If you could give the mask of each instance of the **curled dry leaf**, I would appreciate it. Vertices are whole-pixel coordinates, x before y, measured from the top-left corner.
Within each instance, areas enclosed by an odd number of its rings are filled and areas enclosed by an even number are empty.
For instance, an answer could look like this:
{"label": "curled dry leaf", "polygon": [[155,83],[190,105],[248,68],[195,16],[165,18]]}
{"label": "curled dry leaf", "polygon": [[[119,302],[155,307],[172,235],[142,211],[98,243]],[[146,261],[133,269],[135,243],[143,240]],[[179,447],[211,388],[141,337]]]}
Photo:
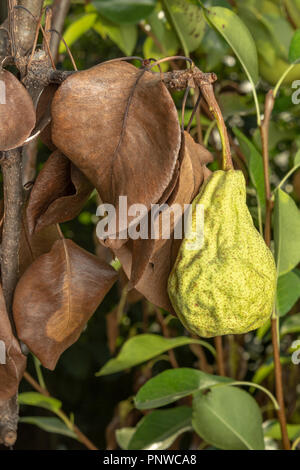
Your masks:
{"label": "curled dry leaf", "polygon": [[78,168],[66,157],[58,151],[54,151],[50,156],[39,174],[31,191],[27,208],[27,213],[28,225],[30,233],[37,232],[47,226],[57,223],[63,223],[76,217],[82,209],[93,189],[92,185]]}
{"label": "curled dry leaf", "polygon": [[2,354],[0,358],[0,407],[2,402],[6,401],[15,395],[18,389],[18,386],[26,367],[26,358],[22,353],[18,341],[14,336],[12,330],[9,319],[7,314],[5,302],[1,285],[0,286],[0,339],[1,343],[0,345]]}
{"label": "curled dry leaf", "polygon": [[32,234],[29,233],[28,222],[25,215],[25,210],[24,212],[22,222],[22,229],[20,242],[19,265],[19,279],[28,267],[40,256],[50,251],[54,243],[61,238],[57,225],[52,225],[44,228],[39,231]]}
{"label": "curled dry leaf", "polygon": [[[204,165],[213,159],[212,155],[203,147],[199,144],[196,144],[189,135],[185,132],[185,150],[180,169],[180,174],[177,185],[175,189],[167,202],[168,204],[164,212],[159,215],[159,237],[155,242],[152,252],[147,264],[145,264],[143,272],[135,286],[136,290],[141,293],[151,302],[155,305],[175,314],[167,293],[167,283],[169,275],[176,258],[181,242],[181,238],[174,238],[174,227],[181,228],[183,234],[183,222],[184,204],[190,204],[198,192],[203,181],[210,173]],[[133,242],[129,241],[126,245],[119,249],[114,251],[116,256],[118,257],[127,276],[130,279],[132,275],[134,251],[133,246]],[[170,217],[170,238],[162,238],[168,234],[162,232],[162,217]],[[140,240],[140,251],[144,244],[149,246],[151,240]],[[177,204],[177,209],[173,215],[170,206]],[[180,229],[177,234],[180,236]]]}
{"label": "curled dry leaf", "polygon": [[[46,87],[41,95],[37,105],[36,113],[36,117],[37,123],[42,122],[42,121],[48,113],[51,113],[51,105],[54,95],[58,88],[58,84],[51,84]],[[41,133],[40,136],[41,141],[51,150],[54,151],[56,148],[52,141],[51,130],[51,123],[49,123]]]}
{"label": "curled dry leaf", "polygon": [[61,354],[78,339],[85,325],[116,280],[118,275],[113,268],[78,246],[70,240],[61,239],[54,244],[50,252],[38,257],[26,271],[17,285],[14,298],[13,311],[18,336],[39,359],[44,366],[53,370]]}
{"label": "curled dry leaf", "polygon": [[[170,224],[166,224],[166,227],[170,227],[170,233],[174,232],[174,227],[177,223],[181,224],[181,220],[184,209],[184,204],[190,203],[197,194],[205,176],[204,169],[208,171],[205,165],[213,160],[212,154],[203,146],[194,142],[193,138],[186,132],[182,135],[181,144],[181,148],[178,156],[177,167],[174,173],[177,177],[173,176],[172,181],[173,189],[168,195],[167,200],[163,198],[158,203],[160,206],[166,202],[165,210],[159,214],[157,228],[158,239],[155,240],[151,235],[151,227],[152,221],[150,211],[148,214],[148,238],[129,241],[128,246],[132,254],[132,263],[130,273],[130,286],[133,287],[137,285],[146,269],[153,253],[157,252],[166,241],[166,233],[162,234],[162,219],[170,216]],[[113,248],[120,249],[121,246],[113,246]],[[171,206],[175,207],[174,212]]]}
{"label": "curled dry leaf", "polygon": [[[118,62],[100,64],[88,70],[79,72],[68,77],[59,88],[54,97],[52,104],[52,139],[54,144],[79,167],[97,189],[103,202],[113,204],[118,212],[120,195],[127,196],[128,206],[135,204],[144,204],[149,211],[151,204],[159,201],[165,191],[170,185],[178,157],[181,137],[176,107],[165,85],[157,80],[151,72],[139,69],[128,63]],[[134,217],[128,216],[128,224]]]}
{"label": "curled dry leaf", "polygon": [[0,131],[0,151],[6,151],[21,146],[31,133],[35,125],[36,117],[34,106],[30,96],[25,88],[13,74],[6,70],[0,70],[0,120],[1,124]]}

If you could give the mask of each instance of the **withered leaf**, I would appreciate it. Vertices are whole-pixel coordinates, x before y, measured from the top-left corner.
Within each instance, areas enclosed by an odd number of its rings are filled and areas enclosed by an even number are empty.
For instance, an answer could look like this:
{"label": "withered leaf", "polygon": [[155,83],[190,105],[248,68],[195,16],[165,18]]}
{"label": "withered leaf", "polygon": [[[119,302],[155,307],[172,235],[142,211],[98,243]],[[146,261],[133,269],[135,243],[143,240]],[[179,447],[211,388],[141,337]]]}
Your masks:
{"label": "withered leaf", "polygon": [[27,209],[27,213],[28,225],[30,233],[37,232],[47,226],[57,223],[63,223],[76,217],[82,209],[93,189],[92,185],[78,168],[66,157],[59,151],[55,151],[50,156],[42,169],[38,175],[30,194]]}
{"label": "withered leaf", "polygon": [[18,390],[19,383],[25,370],[26,364],[26,358],[22,353],[18,341],[14,336],[12,330],[9,319],[7,314],[5,302],[1,285],[0,286],[0,339],[2,347],[2,351],[0,365],[0,404],[15,395]]}
{"label": "withered leaf", "polygon": [[[151,302],[155,305],[165,309],[171,313],[175,314],[167,293],[167,281],[181,243],[181,239],[174,238],[174,228],[180,228],[183,235],[183,223],[184,205],[191,203],[198,192],[205,177],[205,171],[210,172],[205,168],[205,163],[212,161],[212,155],[205,148],[198,144],[196,144],[189,134],[185,133],[184,144],[185,142],[185,149],[182,161],[180,167],[180,172],[177,184],[173,192],[168,199],[166,208],[163,212],[159,214],[157,227],[158,231],[158,238],[152,246],[153,240],[139,240],[138,251],[134,245],[138,240],[134,241],[130,241],[124,246],[118,250],[114,250],[115,254],[119,259],[128,278],[131,279],[134,266],[138,263],[139,257],[144,249],[143,270],[138,280],[134,285],[136,290],[141,293]],[[167,223],[165,227],[170,228],[170,238],[168,238],[168,233],[163,231],[162,219],[170,216],[170,227]],[[177,210],[172,211],[172,206],[177,205]],[[147,254],[149,258],[146,264],[145,257]],[[176,236],[180,236],[180,230],[179,230]],[[149,254],[151,247],[153,251]],[[135,273],[133,278],[137,279]]]}
{"label": "withered leaf", "polygon": [[[143,273],[143,275],[134,288],[139,292],[149,301],[155,305],[162,308],[175,315],[175,313],[169,299],[167,292],[167,280],[172,267],[172,260],[171,258],[173,239],[165,240],[165,242],[161,248],[155,252]],[[127,244],[115,251],[115,255],[118,257],[129,280],[131,276],[132,254]]]}
{"label": "withered leaf", "polygon": [[53,225],[44,228],[39,231],[32,234],[29,233],[28,222],[24,212],[22,222],[22,229],[20,242],[19,263],[19,276],[20,278],[27,268],[40,256],[50,251],[54,243],[61,238],[57,225]]}
{"label": "withered leaf", "polygon": [[[118,212],[120,195],[128,197],[127,202],[129,206],[133,204],[144,204],[149,211],[151,203],[156,203],[170,184],[178,156],[181,137],[176,108],[167,88],[148,71],[141,70],[126,62],[102,63],[88,70],[79,72],[68,77],[59,88],[54,97],[52,104],[52,139],[54,144],[79,167],[97,189],[103,202],[113,204]],[[134,217],[128,217],[129,223]]]}
{"label": "withered leaf", "polygon": [[[46,87],[41,95],[37,105],[36,114],[36,119],[37,123],[41,121],[48,111],[51,110],[51,105],[54,95],[58,88],[58,84],[51,84]],[[52,141],[51,130],[51,123],[49,123],[41,133],[40,136],[41,141],[51,150],[54,151],[56,148]]]}
{"label": "withered leaf", "polygon": [[2,69],[0,72],[0,120],[1,124],[0,129],[0,151],[6,151],[21,146],[31,133],[35,125],[36,117],[34,106],[30,96],[25,88],[13,74],[6,70]]}
{"label": "withered leaf", "polygon": [[43,255],[36,259],[23,275],[17,285],[14,298],[13,311],[18,336],[39,359],[44,366],[53,370],[61,354],[78,339],[85,325],[116,280],[118,275],[113,268],[78,246],[70,240],[61,239],[54,244],[50,252]]}

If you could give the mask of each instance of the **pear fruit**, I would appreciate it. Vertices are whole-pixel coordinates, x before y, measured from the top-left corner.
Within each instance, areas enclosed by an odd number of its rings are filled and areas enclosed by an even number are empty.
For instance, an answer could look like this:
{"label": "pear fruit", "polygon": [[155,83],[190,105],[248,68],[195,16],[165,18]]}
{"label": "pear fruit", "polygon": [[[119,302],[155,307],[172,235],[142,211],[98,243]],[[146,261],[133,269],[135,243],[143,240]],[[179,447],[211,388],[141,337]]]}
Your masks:
{"label": "pear fruit", "polygon": [[[243,172],[233,170],[223,171],[215,171],[204,184],[192,204],[190,224],[181,245],[174,265],[168,280],[168,293],[172,304],[179,318],[188,330],[202,337],[210,337],[229,334],[242,334],[260,327],[271,315],[274,300],[276,281],[276,268],[272,254],[254,225],[246,203],[246,187]],[[197,224],[196,217],[198,204],[204,206],[204,234],[202,246],[196,244],[201,238],[196,230]]]}

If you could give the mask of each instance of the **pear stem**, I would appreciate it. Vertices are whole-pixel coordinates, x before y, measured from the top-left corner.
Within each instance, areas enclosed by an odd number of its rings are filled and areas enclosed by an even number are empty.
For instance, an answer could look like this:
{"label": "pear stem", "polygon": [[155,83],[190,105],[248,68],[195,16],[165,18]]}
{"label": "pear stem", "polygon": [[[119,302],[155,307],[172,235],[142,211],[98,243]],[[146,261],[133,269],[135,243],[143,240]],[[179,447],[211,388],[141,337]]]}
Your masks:
{"label": "pear stem", "polygon": [[[271,241],[271,219],[273,206],[272,199],[269,176],[269,150],[268,146],[269,136],[269,128],[270,120],[274,105],[275,100],[273,90],[270,90],[266,96],[264,114],[264,118],[260,127],[263,155],[264,176],[265,186],[266,207],[265,226],[264,236],[267,246],[270,247]],[[287,430],[287,426],[285,410],[283,385],[282,376],[282,369],[280,360],[280,356],[278,328],[278,323],[277,318],[272,317],[271,321],[272,343],[273,347],[274,367],[276,390],[276,396],[279,406],[279,410],[277,410],[278,419],[280,424],[283,447],[286,450],[290,450],[290,443]]]}
{"label": "pear stem", "polygon": [[224,120],[222,113],[215,97],[212,84],[206,83],[204,84],[199,84],[199,87],[209,107],[210,113],[211,111],[216,121],[221,138],[222,146],[222,170],[227,171],[234,168],[233,165],[231,154],[230,144],[226,126]]}

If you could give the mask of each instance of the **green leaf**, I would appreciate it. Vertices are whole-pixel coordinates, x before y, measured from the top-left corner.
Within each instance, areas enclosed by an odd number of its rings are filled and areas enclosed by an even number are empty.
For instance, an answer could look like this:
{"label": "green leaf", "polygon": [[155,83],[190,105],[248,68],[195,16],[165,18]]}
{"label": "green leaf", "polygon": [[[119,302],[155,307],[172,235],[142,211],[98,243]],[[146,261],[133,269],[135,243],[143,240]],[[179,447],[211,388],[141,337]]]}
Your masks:
{"label": "green leaf", "polygon": [[164,410],[158,410],[148,414],[138,423],[136,430],[129,443],[128,450],[163,450],[168,448],[180,434],[181,434],[192,429],[191,419],[192,417],[192,412],[191,408],[184,406],[180,406],[172,409]]}
{"label": "green leaf", "polygon": [[208,28],[205,32],[201,45],[201,49],[206,53],[206,70],[212,70],[219,66],[220,63],[222,63],[223,57],[229,52],[229,47],[225,40],[212,28]]}
{"label": "green leaf", "polygon": [[300,313],[297,313],[292,315],[285,318],[281,325],[280,329],[280,333],[281,337],[285,336],[287,334],[295,333],[299,333],[300,331]]}
{"label": "green leaf", "polygon": [[156,0],[98,0],[91,2],[98,11],[100,13],[108,19],[116,23],[137,23],[141,20],[149,16],[154,9],[156,4]]}
{"label": "green leaf", "polygon": [[300,212],[297,207],[295,201],[286,193],[280,189],[278,189],[275,194],[274,223],[274,227],[275,249],[277,265],[278,276],[285,274],[292,270],[300,261]]}
{"label": "green leaf", "polygon": [[179,48],[179,43],[176,34],[171,26],[164,16],[162,18],[161,11],[161,5],[157,4],[155,11],[147,18],[147,22],[150,26],[152,32],[162,47],[161,53],[167,54],[169,50],[174,52]]}
{"label": "green leaf", "polygon": [[214,350],[210,344],[206,342],[186,337],[168,338],[153,334],[142,334],[131,338],[125,343],[117,357],[108,361],[96,375],[99,376],[107,375],[122,371],[147,361],[171,349],[184,345],[193,344],[197,343],[207,347],[214,354]]}
{"label": "green leaf", "polygon": [[[85,33],[92,28],[97,18],[97,13],[92,13],[90,14],[86,14],[77,20],[72,23],[67,29],[63,36],[68,46],[71,47],[73,43],[79,39]],[[61,41],[59,52],[61,54],[66,52],[65,44]]]}
{"label": "green leaf", "polygon": [[162,4],[167,15],[170,19],[170,22],[173,26],[186,56],[198,48],[201,43],[205,29],[205,22],[203,12],[193,0],[162,0]]}
{"label": "green leaf", "polygon": [[300,275],[293,271],[291,271],[286,274],[279,277],[277,283],[277,309],[280,315],[283,316],[290,311],[290,310],[300,297]]}
{"label": "green leaf", "polygon": [[34,417],[22,417],[19,421],[23,423],[26,423],[35,425],[41,429],[48,432],[62,435],[70,437],[77,440],[76,434],[65,425],[62,421],[55,417],[38,417],[32,416]]}
{"label": "green leaf", "polygon": [[103,17],[99,16],[97,20],[93,27],[104,39],[109,36],[111,40],[115,43],[126,56],[131,56],[135,48],[138,36],[137,27],[136,25],[116,24],[110,21]]}
{"label": "green leaf", "polygon": [[247,27],[235,13],[227,8],[217,7],[212,7],[205,11],[205,16],[207,20],[224,38],[230,46],[236,55],[245,71],[249,79],[252,83],[254,87],[258,80],[258,62],[256,46],[253,38]]}
{"label": "green leaf", "polygon": [[[281,440],[282,438],[280,426],[279,422],[274,420],[266,423],[264,423],[264,433],[265,437],[268,437],[277,440]],[[300,425],[298,424],[288,424],[287,426],[288,436],[290,440],[293,440],[300,436]]]}
{"label": "green leaf", "polygon": [[265,187],[264,178],[263,161],[262,156],[250,140],[237,128],[233,128],[233,131],[238,141],[242,151],[246,158],[249,171],[250,179],[257,192],[257,196],[262,210],[265,210]]}
{"label": "green leaf", "polygon": [[221,109],[224,119],[226,119],[231,116],[243,116],[255,113],[255,108],[252,103],[249,103],[249,96],[242,96],[237,93],[232,92],[221,93],[218,99],[219,105]]}
{"label": "green leaf", "polygon": [[117,429],[116,432],[116,439],[118,444],[120,448],[124,450],[128,450],[128,448],[130,441],[136,430],[136,428],[134,427],[123,427],[125,428]]}
{"label": "green leaf", "polygon": [[181,368],[175,369],[167,370],[147,381],[146,384],[141,387],[135,398],[135,406],[139,409],[148,409],[160,407],[176,401],[186,396],[190,395],[199,390],[207,389],[214,385],[221,383],[231,382],[231,379],[205,373],[204,372],[189,368]]}
{"label": "green leaf", "polygon": [[289,52],[289,59],[290,63],[295,63],[299,61],[300,59],[300,29],[299,29],[294,32],[290,45]]}
{"label": "green leaf", "polygon": [[260,410],[254,398],[248,393],[235,387],[225,386],[220,386],[211,389],[208,393],[197,392],[194,396],[193,401],[193,417],[192,422],[195,430],[201,438],[220,449],[229,450],[260,450],[264,449],[264,443],[262,425],[262,418]]}
{"label": "green leaf", "polygon": [[61,408],[62,404],[60,401],[54,398],[45,396],[39,393],[35,392],[26,392],[19,394],[18,398],[19,402],[19,404],[24,405],[28,405],[35,406],[50,410],[51,411],[55,413]]}

